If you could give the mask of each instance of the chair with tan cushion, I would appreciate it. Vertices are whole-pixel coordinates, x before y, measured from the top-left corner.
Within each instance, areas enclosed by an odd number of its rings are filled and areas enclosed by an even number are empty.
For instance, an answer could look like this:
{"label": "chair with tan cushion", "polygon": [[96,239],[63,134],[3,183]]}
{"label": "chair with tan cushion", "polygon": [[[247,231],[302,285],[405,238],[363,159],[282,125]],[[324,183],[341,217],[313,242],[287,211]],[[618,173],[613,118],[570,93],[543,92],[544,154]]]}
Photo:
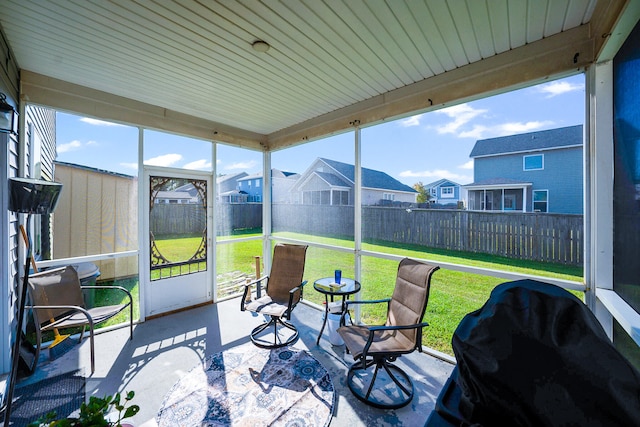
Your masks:
{"label": "chair with tan cushion", "polygon": [[392,363],[401,355],[422,350],[422,328],[429,324],[422,321],[428,301],[431,276],[440,267],[406,258],[399,263],[395,287],[391,298],[372,301],[347,301],[347,307],[357,304],[387,303],[387,319],[384,326],[351,325],[339,327],[338,332],[344,341],[347,351],[351,353],[355,361],[348,371],[347,383],[353,394],[359,399],[370,405],[381,408],[399,408],[408,404],[413,398],[414,388],[410,377],[401,369]]}
{"label": "chair with tan cushion", "polygon": [[[280,243],[275,246],[270,274],[246,284],[243,296],[241,300],[241,310],[254,312],[270,317],[269,321],[253,329],[250,338],[255,345],[264,348],[277,348],[295,343],[298,338],[298,332],[295,326],[287,321],[291,319],[291,313],[303,296],[303,288],[306,283],[303,279],[307,246],[303,245],[284,244]],[[267,341],[259,335],[273,325],[273,341]],[[283,339],[278,333],[278,325],[288,329],[293,333]],[[266,282],[266,296],[261,296],[261,288],[262,282]],[[256,299],[251,300],[253,286],[257,286]]]}
{"label": "chair with tan cushion", "polygon": [[[30,299],[33,305],[29,306],[33,311],[36,328],[36,353],[35,360],[38,360],[43,332],[81,327],[80,341],[82,341],[86,327],[89,328],[91,367],[91,374],[95,372],[94,326],[110,319],[129,307],[129,324],[130,340],[132,339],[133,329],[133,300],[129,290],[119,286],[89,285],[82,286],[76,270],[73,266],[65,266],[30,275],[28,279],[28,289]],[[121,294],[123,303],[88,308],[84,304],[83,289],[103,289]]]}

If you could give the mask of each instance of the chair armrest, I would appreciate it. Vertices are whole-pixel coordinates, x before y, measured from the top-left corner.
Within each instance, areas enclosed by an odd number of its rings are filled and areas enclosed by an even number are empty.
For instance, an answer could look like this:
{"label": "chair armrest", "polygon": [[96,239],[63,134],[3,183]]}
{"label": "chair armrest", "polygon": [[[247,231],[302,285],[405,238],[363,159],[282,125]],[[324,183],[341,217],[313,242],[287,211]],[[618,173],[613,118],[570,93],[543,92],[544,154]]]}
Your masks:
{"label": "chair armrest", "polygon": [[109,289],[118,290],[124,292],[128,296],[129,300],[129,304],[133,305],[133,299],[131,294],[130,291],[125,288],[120,286],[100,285],[85,285],[80,287],[82,288],[80,289]]}
{"label": "chair armrest", "polygon": [[384,298],[386,299],[370,300],[349,300],[345,301],[346,306],[350,305],[361,304],[366,304],[385,303],[389,303],[391,300],[391,298]]}
{"label": "chair armrest", "polygon": [[[293,288],[289,291],[290,297],[297,291],[300,290],[301,292],[302,293],[305,285],[306,285],[308,281],[306,280],[300,284],[300,285]],[[301,294],[301,299],[302,297],[302,295]]]}
{"label": "chair armrest", "polygon": [[[362,360],[366,362],[366,357],[370,347],[372,345],[376,332],[391,330],[402,330],[424,328],[422,327],[428,326],[428,322],[421,322],[423,323],[408,325],[386,326],[387,325],[375,326],[366,327],[369,331],[369,336],[363,350],[362,355]],[[422,345],[421,341],[422,339],[422,335],[421,332],[418,336],[418,342],[417,347],[421,352]]]}
{"label": "chair armrest", "polygon": [[430,325],[426,322],[421,322],[423,323],[408,325],[386,326],[387,325],[373,326],[369,326],[368,328],[370,332],[370,334],[373,332],[385,330],[398,330],[415,329],[424,327]]}
{"label": "chair armrest", "polygon": [[268,277],[270,276],[266,275],[252,281],[248,282],[242,285],[246,288],[249,287],[250,287],[256,284],[260,283],[264,280],[268,279]]}
{"label": "chair armrest", "polygon": [[243,294],[241,300],[241,311],[245,311],[245,304],[250,301],[250,297],[251,287],[258,284],[258,293],[261,289],[261,284],[263,280],[268,280],[268,276],[266,275],[259,278],[249,282],[243,284],[244,288]]}
{"label": "chair armrest", "polygon": [[294,301],[295,292],[300,291],[300,299],[302,299],[303,295],[303,290],[308,281],[304,280],[300,285],[293,288],[289,291],[289,301],[287,310],[289,314],[291,312],[293,308],[297,303],[298,302],[294,303],[293,299]]}

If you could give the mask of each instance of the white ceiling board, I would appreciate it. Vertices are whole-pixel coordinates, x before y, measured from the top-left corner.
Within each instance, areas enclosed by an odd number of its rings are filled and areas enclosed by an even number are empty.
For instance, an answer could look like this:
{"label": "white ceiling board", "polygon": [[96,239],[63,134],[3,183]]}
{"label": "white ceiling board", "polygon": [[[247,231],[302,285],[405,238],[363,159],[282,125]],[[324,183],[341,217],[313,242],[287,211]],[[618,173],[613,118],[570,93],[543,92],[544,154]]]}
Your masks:
{"label": "white ceiling board", "polygon": [[[158,124],[162,117],[192,117],[200,135],[214,128],[225,129],[225,141],[245,142],[253,136],[257,145],[268,140],[286,141],[283,135],[295,135],[309,123],[313,128],[339,132],[345,124],[335,124],[334,116],[360,111],[372,120],[413,113],[412,108],[427,108],[430,94],[421,92],[408,103],[392,101],[394,108],[371,114],[371,105],[387,105],[400,94],[420,88],[438,87],[438,77],[451,73],[463,78],[461,91],[452,80],[450,92],[480,95],[502,89],[495,81],[488,89],[483,61],[506,55],[520,65],[505,82],[521,84],[546,77],[535,73],[568,73],[573,65],[564,57],[550,57],[534,48],[539,65],[525,62],[531,47],[553,37],[565,34],[566,52],[584,51],[585,42],[600,47],[604,43],[591,31],[571,32],[597,21],[595,29],[601,33],[609,32],[624,11],[627,0],[210,0],[2,0],[0,23],[18,67],[33,74],[76,85],[66,101],[93,95],[105,98],[76,103],[83,106],[99,105],[125,109],[140,108],[140,117]],[[53,102],[58,86],[47,89],[39,84],[25,86],[43,94],[24,94]],[[269,42],[271,49],[263,54],[250,48],[255,39]],[[593,58],[582,56],[574,68],[585,67]],[[159,116],[147,113],[156,108],[170,113]],[[117,119],[127,115],[117,111],[110,114]],[[333,126],[317,125],[326,119]]]}

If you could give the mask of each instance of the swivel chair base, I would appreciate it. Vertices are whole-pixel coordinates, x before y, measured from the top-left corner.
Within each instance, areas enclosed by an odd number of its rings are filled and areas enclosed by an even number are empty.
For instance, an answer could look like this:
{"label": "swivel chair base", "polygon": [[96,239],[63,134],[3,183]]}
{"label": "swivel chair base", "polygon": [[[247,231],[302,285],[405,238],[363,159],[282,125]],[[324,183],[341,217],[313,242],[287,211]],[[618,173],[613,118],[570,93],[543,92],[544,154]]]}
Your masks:
{"label": "swivel chair base", "polygon": [[[270,321],[259,326],[253,329],[251,333],[250,338],[253,344],[261,348],[273,349],[282,347],[292,345],[298,340],[299,334],[295,326],[279,317],[272,317]],[[294,332],[290,337],[283,341],[278,337],[278,324]],[[272,325],[273,325],[273,343],[267,342],[264,338],[259,337],[260,334]]]}
{"label": "swivel chair base", "polygon": [[[413,383],[409,377],[403,370],[384,359],[368,359],[363,367],[362,361],[358,361],[352,365],[349,369],[347,377],[347,383],[351,391],[357,398],[365,403],[378,408],[387,409],[397,409],[405,406],[413,399],[414,393]],[[383,374],[378,378],[379,372]],[[370,369],[373,365],[376,368]]]}

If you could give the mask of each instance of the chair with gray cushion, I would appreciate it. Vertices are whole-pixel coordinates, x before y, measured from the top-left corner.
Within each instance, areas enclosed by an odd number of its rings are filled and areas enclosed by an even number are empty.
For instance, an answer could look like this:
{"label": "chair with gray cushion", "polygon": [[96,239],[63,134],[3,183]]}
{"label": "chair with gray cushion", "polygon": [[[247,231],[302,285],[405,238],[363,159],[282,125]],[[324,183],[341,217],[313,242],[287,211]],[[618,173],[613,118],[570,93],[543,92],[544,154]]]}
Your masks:
{"label": "chair with gray cushion", "polygon": [[392,363],[402,355],[422,350],[422,328],[429,324],[422,321],[427,305],[432,274],[440,267],[406,258],[399,263],[394,291],[391,298],[371,301],[347,301],[347,307],[357,304],[387,303],[387,319],[385,324],[381,326],[351,325],[339,327],[338,332],[343,339],[347,350],[353,357],[355,361],[348,371],[347,383],[351,391],[357,398],[370,405],[381,408],[390,409],[403,407],[412,400],[414,393],[413,384],[409,376],[400,368]]}
{"label": "chair with gray cushion", "polygon": [[[287,321],[291,319],[291,313],[303,296],[303,288],[306,283],[303,279],[307,246],[303,245],[284,244],[280,243],[275,246],[270,274],[246,284],[243,296],[241,300],[241,310],[253,312],[269,316],[270,320],[254,328],[250,336],[252,342],[257,346],[263,348],[276,348],[290,345],[296,342],[298,338],[298,332],[295,326]],[[273,339],[268,341],[261,334],[270,327],[273,327]],[[292,331],[288,337],[282,337],[278,332],[279,325]],[[266,282],[266,295],[261,297],[261,290],[262,282]],[[251,300],[253,286],[257,286],[256,299]]]}
{"label": "chair with gray cushion", "polygon": [[[119,286],[88,285],[82,286],[76,270],[73,266],[65,266],[30,275],[28,279],[28,289],[30,299],[33,305],[27,307],[33,309],[34,321],[36,325],[36,353],[35,360],[37,361],[40,350],[43,332],[81,327],[80,341],[82,341],[86,326],[89,330],[91,356],[91,374],[95,372],[94,326],[110,319],[129,307],[129,324],[130,340],[132,339],[133,329],[133,303],[131,293],[126,289]],[[124,303],[89,308],[85,306],[83,289],[103,289],[123,295]]]}

